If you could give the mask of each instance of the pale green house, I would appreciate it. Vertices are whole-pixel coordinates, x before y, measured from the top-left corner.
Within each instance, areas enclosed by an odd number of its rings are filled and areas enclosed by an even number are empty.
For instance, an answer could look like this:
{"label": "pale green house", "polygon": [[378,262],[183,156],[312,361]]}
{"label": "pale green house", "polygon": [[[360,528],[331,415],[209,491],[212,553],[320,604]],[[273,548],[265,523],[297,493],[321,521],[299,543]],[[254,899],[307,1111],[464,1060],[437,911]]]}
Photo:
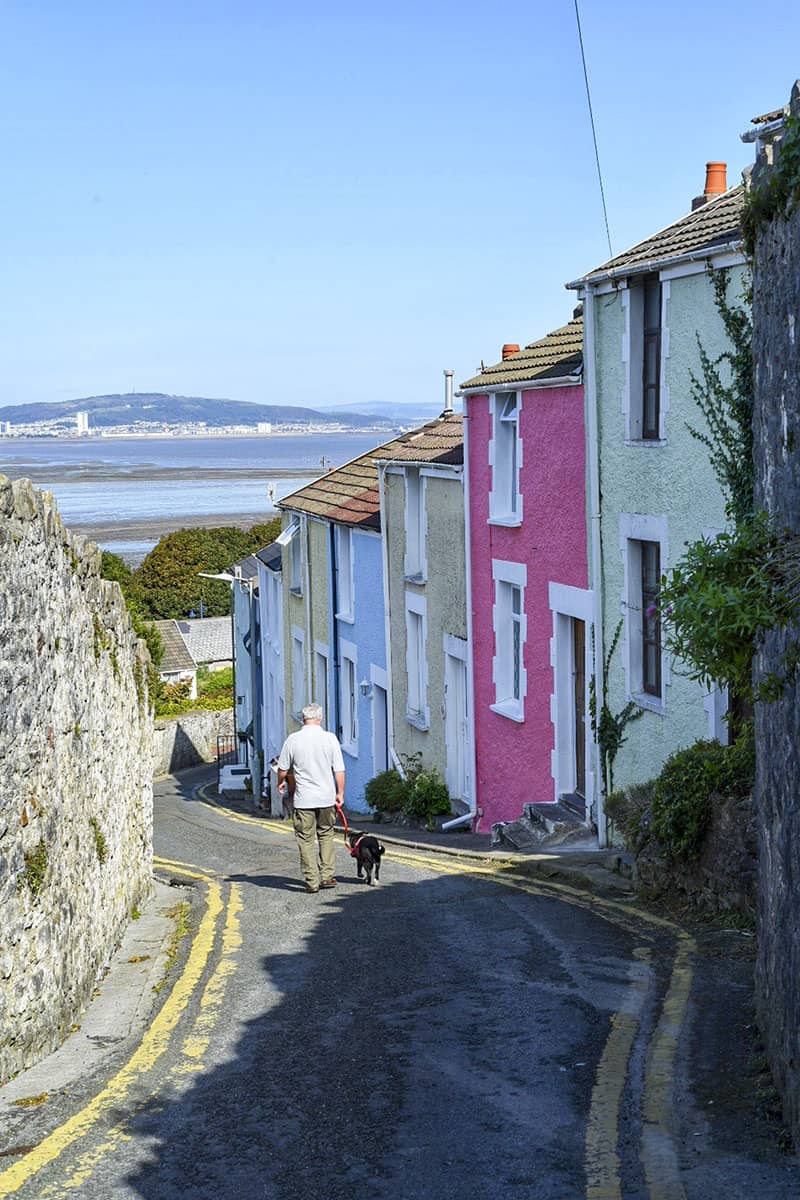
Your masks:
{"label": "pale green house", "polygon": [[[614,764],[615,788],[654,778],[670,753],[706,736],[726,741],[726,697],[690,681],[667,652],[657,607],[660,577],[681,558],[686,542],[717,534],[725,527],[724,501],[705,447],[690,435],[688,426],[702,427],[704,421],[691,394],[691,374],[700,375],[699,342],[713,359],[729,347],[715,303],[711,271],[730,272],[729,297],[739,299],[745,269],[739,227],[744,188],[725,189],[723,164],[710,164],[705,192],[689,214],[568,286],[578,290],[584,302],[584,358],[587,443],[587,509],[590,580],[594,598],[595,674],[600,695],[603,666],[619,628],[619,638],[608,669],[609,708],[616,714],[632,699],[644,714],[626,728],[626,740]],[[594,813],[602,844],[607,834],[601,794]],[[722,183],[715,189],[713,168],[722,168]]]}

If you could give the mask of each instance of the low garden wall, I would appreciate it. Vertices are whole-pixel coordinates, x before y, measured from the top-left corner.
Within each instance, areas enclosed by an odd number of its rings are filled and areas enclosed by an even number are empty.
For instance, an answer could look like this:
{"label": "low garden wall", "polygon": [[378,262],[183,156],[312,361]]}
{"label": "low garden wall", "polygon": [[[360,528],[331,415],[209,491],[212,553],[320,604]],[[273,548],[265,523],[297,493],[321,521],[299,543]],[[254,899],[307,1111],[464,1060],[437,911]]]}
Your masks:
{"label": "low garden wall", "polygon": [[212,760],[216,757],[217,736],[232,736],[234,732],[233,710],[227,709],[218,711],[196,711],[175,717],[156,719],[154,730],[154,776],[159,777]]}

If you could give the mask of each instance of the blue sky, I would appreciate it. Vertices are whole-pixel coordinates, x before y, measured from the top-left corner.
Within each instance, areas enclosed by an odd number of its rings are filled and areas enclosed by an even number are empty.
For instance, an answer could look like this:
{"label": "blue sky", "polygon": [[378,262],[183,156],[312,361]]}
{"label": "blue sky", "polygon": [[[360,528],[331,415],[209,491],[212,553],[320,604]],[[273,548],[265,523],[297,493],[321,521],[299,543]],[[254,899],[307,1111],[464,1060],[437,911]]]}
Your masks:
{"label": "blue sky", "polygon": [[[0,338],[0,405],[136,389],[307,405],[439,399],[445,366],[463,380],[484,360],[497,361],[503,341],[531,341],[568,320],[575,299],[562,285],[608,257],[572,0],[537,3],[308,3],[301,9],[253,0],[118,3],[4,0],[0,5],[1,259],[6,292]],[[783,104],[800,69],[800,9],[770,12],[768,34],[757,28],[752,4],[581,0],[581,14],[614,250],[621,250],[683,214],[703,185],[706,160],[726,160],[734,183],[753,151],[738,140],[752,116]]]}

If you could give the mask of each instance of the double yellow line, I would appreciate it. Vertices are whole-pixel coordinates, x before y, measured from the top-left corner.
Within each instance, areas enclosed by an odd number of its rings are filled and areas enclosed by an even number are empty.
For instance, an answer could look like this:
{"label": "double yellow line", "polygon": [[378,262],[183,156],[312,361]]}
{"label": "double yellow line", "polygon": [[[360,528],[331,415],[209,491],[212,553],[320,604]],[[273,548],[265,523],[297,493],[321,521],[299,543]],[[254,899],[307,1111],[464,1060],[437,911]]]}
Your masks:
{"label": "double yellow line", "polygon": [[[130,1100],[132,1089],[139,1079],[153,1068],[169,1047],[171,1038],[199,986],[215,944],[219,920],[224,908],[221,884],[210,874],[193,865],[157,859],[154,865],[203,882],[206,886],[205,910],[194,938],[184,968],[163,1005],[130,1059],[83,1109],[56,1129],[18,1162],[0,1174],[0,1199],[14,1194],[29,1180],[89,1132],[107,1113]],[[221,956],[204,989],[192,1033],[184,1039],[182,1050],[184,1058],[196,1063],[207,1047],[211,1030],[221,1007],[226,982],[234,967],[233,956],[242,942],[239,932],[240,894],[237,884],[231,884],[221,942]],[[38,1193],[40,1200],[63,1194],[65,1189],[79,1189],[112,1147],[126,1137],[126,1125],[137,1105],[129,1105],[128,1117],[114,1126],[99,1144],[82,1157],[67,1179]]]}

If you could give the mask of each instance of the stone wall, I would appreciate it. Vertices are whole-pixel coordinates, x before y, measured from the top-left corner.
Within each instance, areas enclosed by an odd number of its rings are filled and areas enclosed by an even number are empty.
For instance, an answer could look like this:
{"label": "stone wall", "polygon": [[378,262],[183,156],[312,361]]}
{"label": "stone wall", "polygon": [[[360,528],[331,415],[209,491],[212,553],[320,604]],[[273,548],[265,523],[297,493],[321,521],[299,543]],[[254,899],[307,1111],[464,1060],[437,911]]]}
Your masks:
{"label": "stone wall", "polygon": [[[756,705],[757,774],[756,791],[760,841],[759,866],[758,955],[756,977],[758,1015],[772,1069],[784,1099],[785,1115],[800,1146],[800,832],[800,686],[796,677],[778,702]],[[789,216],[779,215],[760,228],[756,237],[754,261],[754,356],[756,372],[754,421],[757,506],[765,508],[780,525],[800,535],[800,327],[800,203],[796,200]],[[756,661],[756,672],[780,670],[788,634],[771,634]],[[795,84],[792,100],[793,115],[800,118],[800,90]],[[757,185],[770,166],[765,160],[755,175]]]}
{"label": "stone wall", "polygon": [[146,684],[147,652],[132,631],[118,586],[100,579],[98,548],[65,530],[51,496],[34,489],[26,479],[13,483],[0,475],[0,1083],[56,1047],[78,1017],[134,909],[150,891],[152,871],[152,731]]}
{"label": "stone wall", "polygon": [[154,776],[158,777],[212,760],[216,756],[217,736],[232,736],[234,731],[233,714],[232,708],[218,711],[199,711],[172,718],[161,718],[156,721],[154,733]]}

